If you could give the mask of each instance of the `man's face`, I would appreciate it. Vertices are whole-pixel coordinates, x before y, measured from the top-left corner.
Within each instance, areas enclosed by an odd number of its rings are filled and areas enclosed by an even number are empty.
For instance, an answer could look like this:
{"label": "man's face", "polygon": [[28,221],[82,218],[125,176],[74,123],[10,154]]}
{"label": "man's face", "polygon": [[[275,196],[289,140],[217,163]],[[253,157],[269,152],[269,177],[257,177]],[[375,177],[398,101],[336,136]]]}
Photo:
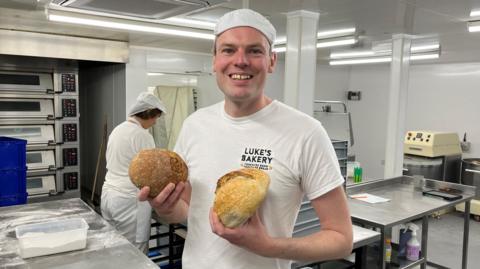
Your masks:
{"label": "man's face", "polygon": [[236,27],[226,31],[219,36],[216,41],[216,53],[213,59],[213,66],[218,86],[229,100],[236,102],[259,99],[263,94],[267,73],[272,73],[276,62],[276,55],[273,53],[269,53],[270,46],[267,39],[262,33],[255,29],[250,27]]}

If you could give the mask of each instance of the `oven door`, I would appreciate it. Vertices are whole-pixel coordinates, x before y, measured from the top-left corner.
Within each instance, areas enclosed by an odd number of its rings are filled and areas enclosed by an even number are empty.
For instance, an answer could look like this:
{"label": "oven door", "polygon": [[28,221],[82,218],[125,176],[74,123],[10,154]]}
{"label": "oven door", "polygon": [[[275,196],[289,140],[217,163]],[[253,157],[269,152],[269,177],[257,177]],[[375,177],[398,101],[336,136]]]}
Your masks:
{"label": "oven door", "polygon": [[54,193],[56,192],[55,181],[55,175],[46,175],[42,176],[37,176],[27,177],[27,190],[28,196],[39,195],[47,195],[50,193]]}
{"label": "oven door", "polygon": [[54,151],[52,150],[45,150],[41,151],[27,151],[26,154],[26,161],[27,167],[29,171],[47,171],[51,169],[55,168],[55,160]]}
{"label": "oven door", "polygon": [[10,92],[31,94],[32,93],[40,93],[44,94],[53,91],[53,79],[51,74],[43,73],[12,72],[2,71],[0,73],[0,93]]}
{"label": "oven door", "polygon": [[52,143],[55,143],[53,125],[4,125],[0,127],[0,136],[5,136],[10,137],[27,140],[27,145],[44,145],[46,146]]}
{"label": "oven door", "polygon": [[0,118],[24,118],[47,119],[53,119],[54,116],[53,101],[52,99],[14,99],[7,98],[3,99],[0,99]]}

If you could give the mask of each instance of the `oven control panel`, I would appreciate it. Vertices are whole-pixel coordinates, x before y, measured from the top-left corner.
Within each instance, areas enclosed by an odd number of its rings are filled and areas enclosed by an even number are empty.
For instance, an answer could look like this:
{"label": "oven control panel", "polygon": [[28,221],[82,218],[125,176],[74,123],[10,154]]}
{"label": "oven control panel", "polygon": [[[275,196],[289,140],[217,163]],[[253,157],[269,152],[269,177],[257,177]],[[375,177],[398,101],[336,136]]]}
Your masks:
{"label": "oven control panel", "polygon": [[78,189],[78,173],[76,172],[69,172],[63,174],[64,184],[65,190],[74,190]]}
{"label": "oven control panel", "polygon": [[74,166],[78,165],[78,157],[77,148],[64,148],[63,151],[63,166]]}
{"label": "oven control panel", "polygon": [[76,117],[77,115],[77,104],[76,99],[62,99],[62,116],[65,117]]}
{"label": "oven control panel", "polygon": [[77,124],[75,123],[69,123],[67,124],[62,124],[62,130],[63,138],[63,142],[73,142],[77,141]]}
{"label": "oven control panel", "polygon": [[76,92],[76,78],[75,74],[63,73],[65,74],[61,74],[61,91],[64,92]]}

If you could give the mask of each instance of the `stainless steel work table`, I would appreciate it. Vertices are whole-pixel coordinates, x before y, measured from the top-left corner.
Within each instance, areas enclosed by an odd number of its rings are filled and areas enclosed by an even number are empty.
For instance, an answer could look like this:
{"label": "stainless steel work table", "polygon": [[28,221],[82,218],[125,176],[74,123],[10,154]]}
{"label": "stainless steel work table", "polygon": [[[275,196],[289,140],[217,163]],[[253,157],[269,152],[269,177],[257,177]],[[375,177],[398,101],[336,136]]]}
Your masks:
{"label": "stainless steel work table", "polygon": [[[422,229],[421,258],[414,262],[402,259],[398,259],[399,268],[410,268],[420,264],[422,269],[426,268],[427,258],[428,215],[440,210],[452,207],[460,203],[465,203],[464,230],[462,260],[462,268],[467,269],[467,263],[469,227],[470,200],[474,197],[475,187],[434,180],[403,176],[389,179],[373,181],[347,187],[347,195],[362,193],[366,193],[390,199],[388,202],[372,204],[355,199],[349,198],[348,203],[353,222],[365,225],[376,227],[381,230],[380,250],[380,262],[381,268],[386,268],[386,264],[384,260],[385,254],[385,237],[391,235],[391,228],[396,225],[406,223],[415,220],[422,219]],[[455,189],[461,192],[462,198],[454,201],[448,201],[441,199],[422,195],[422,190],[438,189],[445,188]]]}
{"label": "stainless steel work table", "polygon": [[[110,225],[79,198],[70,199],[31,204],[6,207],[0,207],[0,268],[31,268],[35,269],[58,268],[80,269],[91,268],[113,269],[120,268],[159,268],[154,263],[122,236]],[[22,259],[17,252],[18,244],[15,234],[15,227],[19,225],[69,218],[80,217],[85,219],[89,226],[87,237],[87,245],[85,249],[44,256]]]}

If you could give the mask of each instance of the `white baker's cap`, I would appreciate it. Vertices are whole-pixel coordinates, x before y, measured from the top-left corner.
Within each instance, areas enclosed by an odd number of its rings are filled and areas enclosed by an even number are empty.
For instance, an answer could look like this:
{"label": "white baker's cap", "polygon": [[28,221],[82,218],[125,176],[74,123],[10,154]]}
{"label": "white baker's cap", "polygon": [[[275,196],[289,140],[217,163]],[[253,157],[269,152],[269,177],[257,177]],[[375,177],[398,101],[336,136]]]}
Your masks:
{"label": "white baker's cap", "polygon": [[273,25],[261,14],[250,9],[238,9],[227,13],[220,18],[214,30],[214,34],[217,36],[229,29],[237,27],[246,26],[254,28],[264,34],[271,45],[275,39],[276,35],[276,31]]}
{"label": "white baker's cap", "polygon": [[149,109],[154,109],[156,108],[163,112],[161,113],[166,113],[166,108],[162,101],[154,95],[150,93],[146,92],[142,92],[137,98],[136,101],[130,109],[128,115],[131,116]]}

